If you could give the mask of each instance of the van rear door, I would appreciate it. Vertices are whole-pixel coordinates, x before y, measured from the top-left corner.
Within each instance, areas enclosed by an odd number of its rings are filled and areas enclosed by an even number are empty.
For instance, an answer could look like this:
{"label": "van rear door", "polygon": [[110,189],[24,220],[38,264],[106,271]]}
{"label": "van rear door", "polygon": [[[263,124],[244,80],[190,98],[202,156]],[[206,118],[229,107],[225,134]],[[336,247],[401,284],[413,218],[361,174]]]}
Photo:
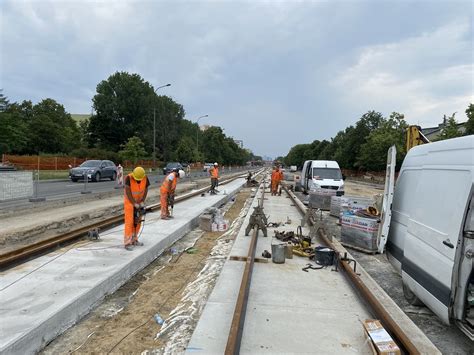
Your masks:
{"label": "van rear door", "polygon": [[394,189],[395,178],[396,158],[396,146],[394,145],[389,148],[387,155],[387,162],[384,191],[382,207],[380,222],[377,239],[378,241],[378,252],[383,254],[388,237],[392,213],[392,205]]}
{"label": "van rear door", "polygon": [[463,332],[472,340],[474,340],[474,306],[472,299],[474,292],[474,202],[474,183],[471,189],[469,208],[466,213],[466,219],[464,224],[463,233],[460,239],[460,245],[457,251],[455,261],[455,266],[453,278],[453,285],[452,289],[455,290],[453,316],[458,321],[457,323]]}

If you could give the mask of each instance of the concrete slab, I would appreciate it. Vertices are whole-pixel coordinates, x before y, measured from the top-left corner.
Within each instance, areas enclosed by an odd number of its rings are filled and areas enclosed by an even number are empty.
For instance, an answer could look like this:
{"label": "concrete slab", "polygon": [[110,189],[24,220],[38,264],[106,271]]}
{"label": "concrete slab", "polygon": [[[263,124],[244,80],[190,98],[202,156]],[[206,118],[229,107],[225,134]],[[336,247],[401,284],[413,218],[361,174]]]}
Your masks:
{"label": "concrete slab", "polygon": [[92,307],[106,295],[115,291],[137,272],[146,266],[174,242],[196,225],[198,217],[206,208],[222,204],[242,187],[245,179],[239,179],[221,187],[221,191],[226,191],[227,195],[220,194],[215,196],[197,197],[180,203],[175,207],[175,220],[165,221],[159,219],[159,213],[149,213],[140,239],[146,244],[142,247],[137,247],[131,252],[123,250],[123,226],[119,226],[103,233],[100,241],[71,246],[33,260],[16,268],[0,273],[0,354],[23,354],[34,353],[89,312]]}
{"label": "concrete slab", "polygon": [[[355,353],[368,354],[372,353],[365,338],[361,322],[370,316],[342,274],[328,268],[320,270],[311,270],[307,273],[300,270],[308,263],[308,259],[295,256],[283,264],[265,263],[255,263],[253,272],[241,349],[241,353],[292,353],[351,354]],[[229,332],[242,275],[245,266],[243,262],[228,260],[225,265],[200,319],[187,349],[187,353],[220,354],[224,352]],[[272,238],[274,229],[281,231],[295,231],[301,218],[296,209],[291,206],[291,201],[283,196],[266,196],[263,209],[271,222],[291,220],[291,224],[269,229],[267,239],[259,235],[256,256],[260,255],[264,249],[271,250],[271,243],[277,241]],[[250,237],[245,237],[243,227],[235,242],[230,256],[247,256]],[[245,228],[250,217],[250,212],[243,225]],[[254,206],[258,203],[255,199]]]}

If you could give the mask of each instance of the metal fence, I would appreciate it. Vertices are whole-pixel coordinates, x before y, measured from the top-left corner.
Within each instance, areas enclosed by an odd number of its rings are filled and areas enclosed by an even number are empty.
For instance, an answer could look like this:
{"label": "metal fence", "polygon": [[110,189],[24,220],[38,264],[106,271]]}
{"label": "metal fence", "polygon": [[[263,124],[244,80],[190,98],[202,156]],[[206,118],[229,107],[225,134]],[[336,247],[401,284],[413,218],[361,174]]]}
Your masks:
{"label": "metal fence", "polygon": [[32,172],[12,171],[0,172],[0,201],[4,201],[9,200],[23,198],[28,198],[32,196],[34,191],[33,188],[33,176]]}

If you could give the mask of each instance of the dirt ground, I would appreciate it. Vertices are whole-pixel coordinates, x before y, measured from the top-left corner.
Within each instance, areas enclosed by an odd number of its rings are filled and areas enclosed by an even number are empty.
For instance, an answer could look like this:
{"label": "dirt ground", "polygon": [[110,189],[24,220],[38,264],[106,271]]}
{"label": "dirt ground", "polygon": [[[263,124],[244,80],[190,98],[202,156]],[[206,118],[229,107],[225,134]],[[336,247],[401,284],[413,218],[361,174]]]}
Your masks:
{"label": "dirt ground", "polygon": [[[146,268],[139,273],[112,295],[108,296],[100,305],[80,322],[55,340],[43,350],[42,354],[87,353],[140,353],[147,351],[166,353],[167,342],[173,341],[176,330],[157,335],[162,329],[153,316],[157,314],[166,321],[173,310],[183,308],[188,301],[183,298],[188,285],[195,287],[193,283],[204,272],[207,265],[206,261],[214,252],[215,247],[219,242],[230,246],[224,249],[229,251],[238,229],[233,233],[225,233],[221,239],[222,232],[203,232],[198,229],[191,232]],[[242,209],[249,206],[250,189],[243,189],[235,196],[235,200],[225,214],[225,218],[231,222],[242,217]],[[204,300],[204,304],[218,276],[219,269],[206,283],[208,290]],[[179,343],[179,349],[171,348],[182,351],[186,345]],[[185,310],[186,318],[192,317],[189,310]],[[194,327],[199,315],[195,315]],[[187,329],[190,337],[192,329]],[[221,257],[223,265],[225,257]],[[166,327],[167,321],[162,327]]]}
{"label": "dirt ground", "polygon": [[383,194],[384,185],[365,183],[347,180],[345,182],[345,194],[352,196],[360,196],[371,197],[378,194]]}

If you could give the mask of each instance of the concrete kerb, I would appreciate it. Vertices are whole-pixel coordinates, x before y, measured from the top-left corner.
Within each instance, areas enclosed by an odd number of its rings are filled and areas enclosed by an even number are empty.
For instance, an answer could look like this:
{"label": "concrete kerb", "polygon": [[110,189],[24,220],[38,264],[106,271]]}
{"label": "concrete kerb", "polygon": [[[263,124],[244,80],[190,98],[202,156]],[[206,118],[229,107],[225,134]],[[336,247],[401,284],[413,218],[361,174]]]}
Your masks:
{"label": "concrete kerb", "polygon": [[[160,255],[176,241],[182,237],[196,225],[197,225],[199,216],[202,211],[200,212],[150,248],[139,254],[132,260],[119,269],[115,270],[113,274],[94,286],[88,291],[78,296],[57,312],[48,316],[45,320],[20,337],[12,339],[3,344],[0,348],[0,353],[11,354],[23,353],[24,354],[36,352],[61,333],[74,324],[85,315],[99,302],[107,295],[115,291],[126,282],[135,274],[141,270]],[[243,187],[245,181],[241,181],[227,196],[226,194],[210,205],[216,207],[226,202],[238,191]],[[94,262],[102,263],[104,261],[96,260],[91,260],[88,267],[94,267]],[[96,266],[99,271],[103,264]]]}
{"label": "concrete kerb", "polygon": [[[357,266],[357,270],[361,275],[362,280],[389,314],[405,332],[412,342],[422,354],[442,354],[438,349],[429,339],[403,311],[365,270],[359,263]],[[348,258],[356,260],[345,247],[333,238],[332,242],[336,248],[341,253],[347,253]],[[296,203],[304,209],[307,207],[296,197]]]}

